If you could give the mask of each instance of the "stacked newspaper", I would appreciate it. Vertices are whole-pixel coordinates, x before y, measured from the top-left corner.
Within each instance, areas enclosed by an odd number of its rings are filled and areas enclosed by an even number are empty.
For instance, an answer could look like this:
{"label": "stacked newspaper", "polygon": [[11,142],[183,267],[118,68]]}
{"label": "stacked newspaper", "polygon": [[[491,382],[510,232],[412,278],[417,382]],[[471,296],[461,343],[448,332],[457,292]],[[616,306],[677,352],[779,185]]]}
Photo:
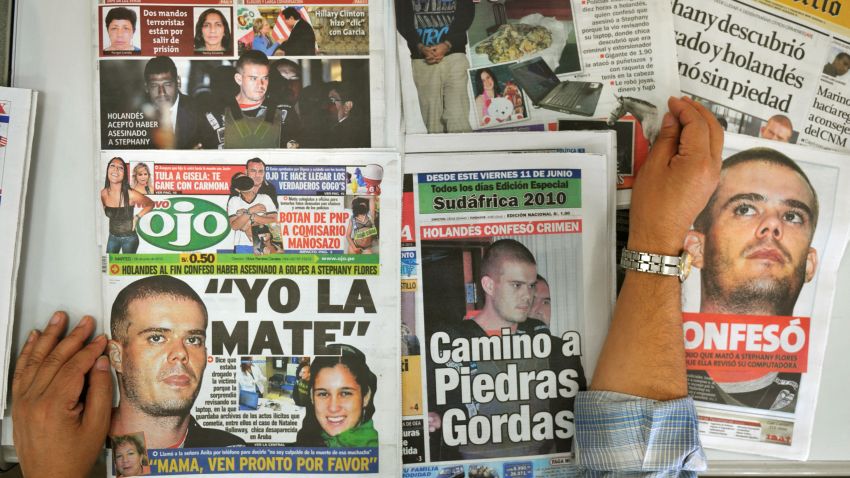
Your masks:
{"label": "stacked newspaper", "polygon": [[[678,78],[670,73],[676,68],[672,24],[667,2],[643,1],[484,1],[462,0],[442,2],[400,0],[396,2],[399,60],[406,131],[409,135],[512,130],[525,131],[591,130],[608,129],[617,131],[618,159],[618,188],[629,189],[659,129],[669,95],[679,92]],[[441,50],[447,42],[453,46],[444,55]],[[628,193],[619,202],[627,205]]]}
{"label": "stacked newspaper", "polygon": [[[470,476],[557,473],[569,471],[573,430],[573,399],[592,374],[612,310],[613,266],[609,252],[613,247],[614,157],[550,151],[515,154],[511,151],[534,149],[535,135],[503,133],[505,151],[410,154],[406,155],[402,240],[402,371],[404,476],[455,476],[468,471]],[[596,144],[602,151],[613,146],[613,135],[558,133],[552,141],[566,149]],[[451,138],[441,138],[436,143],[451,149]],[[474,150],[476,137],[466,147]]]}
{"label": "stacked newspaper", "polygon": [[[32,142],[36,110],[37,93],[30,90],[0,87],[0,227],[4,232],[0,238],[0,329],[5,344],[11,344],[15,310],[17,277],[25,211],[26,195]],[[7,352],[12,346],[5,346],[0,353],[0,364],[3,368],[3,379],[0,385],[0,410],[5,410],[8,384],[9,356]]]}
{"label": "stacked newspaper", "polygon": [[387,113],[387,72],[394,72],[394,55],[387,55],[386,3],[373,0],[330,0],[301,2],[258,0],[125,1],[101,0],[97,6],[95,27],[99,76],[96,95],[100,120],[100,149],[175,149],[344,148],[386,147],[395,145],[395,113]]}
{"label": "stacked newspaper", "polygon": [[96,90],[100,129],[96,179],[98,240],[103,259],[104,326],[110,333],[109,357],[117,379],[117,396],[109,442],[107,476],[228,474],[247,475],[276,473],[372,476],[400,474],[399,360],[397,335],[400,184],[399,154],[382,148],[395,145],[398,112],[388,108],[394,87],[394,54],[387,54],[387,4],[375,0],[271,1],[264,0],[104,1],[95,6],[96,55],[99,74]]}

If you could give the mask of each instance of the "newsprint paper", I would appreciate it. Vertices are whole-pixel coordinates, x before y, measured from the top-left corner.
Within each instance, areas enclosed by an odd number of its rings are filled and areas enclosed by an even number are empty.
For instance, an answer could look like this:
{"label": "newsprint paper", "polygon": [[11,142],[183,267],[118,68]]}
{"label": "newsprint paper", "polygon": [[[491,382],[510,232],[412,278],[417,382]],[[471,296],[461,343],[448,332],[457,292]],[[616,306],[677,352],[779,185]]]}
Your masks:
{"label": "newsprint paper", "polygon": [[328,148],[388,147],[388,127],[396,125],[387,119],[385,71],[395,71],[394,49],[387,53],[387,20],[387,4],[382,0],[181,0],[102,0],[95,6],[94,23],[98,77],[96,95],[99,112],[100,149],[201,149]]}
{"label": "newsprint paper", "polygon": [[321,476],[396,476],[400,473],[399,450],[399,356],[398,337],[399,155],[388,152],[353,153],[221,152],[123,152],[104,152],[101,157],[104,272],[103,281],[105,327],[112,332],[108,355],[117,374],[120,394],[110,430],[109,476],[226,474],[236,476],[264,473]]}
{"label": "newsprint paper", "polygon": [[670,96],[681,91],[676,71],[673,23],[668,1],[632,0],[451,0],[447,1],[395,0],[399,63],[406,134],[509,130],[538,131],[610,129],[617,131],[618,149],[627,153],[618,160],[619,187],[629,188],[658,131]]}
{"label": "newsprint paper", "polygon": [[850,151],[850,10],[850,4],[845,1],[747,0],[718,0],[711,2],[692,0],[674,0],[672,4],[682,90],[708,106],[721,122],[727,131],[781,142],[802,144],[840,151]]}
{"label": "newsprint paper", "polygon": [[[15,311],[17,275],[19,264],[31,150],[37,103],[37,92],[25,89],[0,87],[0,230],[5,231],[0,237],[0,339],[5,344],[10,344]],[[5,410],[8,379],[10,345],[2,348],[0,352],[0,364],[3,368],[0,390],[0,411]]]}
{"label": "newsprint paper", "polygon": [[811,442],[813,421],[836,283],[837,271],[847,243],[850,218],[850,157],[844,154],[823,152],[813,155],[811,149],[738,135],[727,135],[724,153],[725,163],[718,189],[688,235],[684,247],[692,255],[694,271],[684,285],[684,333],[686,349],[689,394],[697,401],[701,439],[706,447],[799,460],[807,459]]}
{"label": "newsprint paper", "polygon": [[408,155],[404,185],[402,244],[402,365],[403,407],[402,452],[405,477],[432,478],[440,477],[547,476],[571,470],[574,396],[586,386],[606,332],[612,307],[613,268],[612,257],[613,231],[609,227],[613,197],[609,186],[613,172],[605,158],[591,154],[529,153],[521,155],[491,152],[418,155]]}

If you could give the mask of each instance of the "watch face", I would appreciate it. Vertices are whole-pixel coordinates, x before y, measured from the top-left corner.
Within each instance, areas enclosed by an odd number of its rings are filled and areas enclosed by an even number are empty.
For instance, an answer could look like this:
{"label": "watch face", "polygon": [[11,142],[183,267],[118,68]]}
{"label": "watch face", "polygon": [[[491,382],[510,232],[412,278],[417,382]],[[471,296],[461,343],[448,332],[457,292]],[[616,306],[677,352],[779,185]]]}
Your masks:
{"label": "watch face", "polygon": [[680,282],[684,282],[688,277],[690,273],[692,265],[692,257],[687,251],[683,251],[680,257],[679,268],[679,275],[678,275]]}

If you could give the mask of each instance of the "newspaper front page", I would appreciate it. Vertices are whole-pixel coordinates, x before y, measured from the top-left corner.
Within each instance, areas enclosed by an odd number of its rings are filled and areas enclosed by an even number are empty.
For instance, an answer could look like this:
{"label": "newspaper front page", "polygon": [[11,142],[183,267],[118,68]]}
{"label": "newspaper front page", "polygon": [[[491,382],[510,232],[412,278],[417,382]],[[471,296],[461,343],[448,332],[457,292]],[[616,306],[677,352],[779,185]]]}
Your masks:
{"label": "newspaper front page", "polygon": [[108,151],[101,154],[103,253],[104,327],[111,332],[108,355],[116,373],[119,393],[110,431],[109,476],[228,474],[234,476],[257,474],[391,476],[399,475],[399,355],[397,342],[384,339],[397,336],[400,194],[398,154],[387,152],[354,153],[218,152],[174,152]]}
{"label": "newspaper front page", "polygon": [[849,158],[844,154],[821,152],[813,156],[811,149],[738,135],[726,135],[725,162],[718,189],[688,235],[684,247],[692,256],[694,271],[684,285],[684,331],[690,395],[697,401],[701,439],[706,447],[799,460],[807,459],[811,442],[814,415],[838,271],[850,230],[850,183]]}
{"label": "newspaper front page", "polygon": [[[585,386],[606,333],[612,305],[610,294],[614,279],[610,250],[614,243],[611,224],[613,159],[588,154],[526,153],[520,166],[515,155],[491,152],[418,155],[408,155],[404,188],[402,243],[402,374],[403,394],[402,453],[405,477],[435,477],[540,476],[571,471],[574,396]],[[457,167],[460,162],[476,167]]]}
{"label": "newspaper front page", "polygon": [[788,143],[793,143],[840,151],[850,151],[850,9],[845,1],[843,10],[841,1],[802,2],[787,0],[720,0],[709,3],[692,0],[673,0],[672,5],[679,62],[678,68],[683,92],[704,103],[720,120],[726,131]]}
{"label": "newspaper front page", "polygon": [[96,55],[99,74],[96,95],[99,112],[100,149],[251,149],[276,148],[359,148],[392,146],[395,140],[388,133],[385,70],[394,68],[394,54],[387,54],[386,3],[375,0],[305,0],[300,2],[260,0],[101,0],[95,9]]}
{"label": "newspaper front page", "polygon": [[561,0],[456,0],[435,2],[424,0],[395,0],[396,25],[406,134],[509,130],[542,131],[612,129],[617,132],[618,150],[625,152],[618,161],[619,187],[629,188],[658,131],[667,106],[668,96],[679,93],[679,81],[671,72],[676,68],[672,18],[667,1],[625,0],[573,1]]}

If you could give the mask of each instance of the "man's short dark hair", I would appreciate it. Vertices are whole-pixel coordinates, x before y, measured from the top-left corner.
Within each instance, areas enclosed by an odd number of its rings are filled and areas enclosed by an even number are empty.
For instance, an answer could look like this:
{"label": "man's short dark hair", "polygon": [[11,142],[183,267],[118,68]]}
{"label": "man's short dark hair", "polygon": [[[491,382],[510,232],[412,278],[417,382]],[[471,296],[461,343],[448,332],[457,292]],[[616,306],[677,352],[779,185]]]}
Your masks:
{"label": "man's short dark hair", "polygon": [[115,20],[125,20],[129,21],[132,25],[134,31],[136,30],[137,14],[132,10],[125,7],[117,7],[110,10],[107,14],[105,20],[105,25],[107,29],[108,29],[111,22]]}
{"label": "man's short dark hair", "polygon": [[[737,165],[750,162],[762,162],[788,168],[797,173],[807,184],[813,196],[812,213],[812,231],[816,228],[819,212],[819,205],[817,193],[807,176],[795,161],[784,154],[771,148],[758,147],[742,151],[731,156],[723,162],[721,170],[721,182],[723,172]],[[694,223],[694,230],[704,234],[708,232],[713,224],[712,210],[717,198],[717,188],[710,198],[707,205],[697,217]]]}
{"label": "man's short dark hair", "polygon": [[785,115],[781,114],[777,114],[772,116],[768,119],[768,123],[773,122],[778,123],[786,127],[791,130],[793,130],[792,121]]}
{"label": "man's short dark hair", "polygon": [[262,164],[265,169],[266,165],[265,163],[262,159],[258,157],[254,157],[246,161],[246,170],[249,166],[249,164],[254,163],[258,163]]}
{"label": "man's short dark hair", "polygon": [[269,66],[270,63],[266,54],[258,50],[248,50],[240,56],[236,63],[235,68],[238,73],[241,73],[244,65],[251,64]]}
{"label": "man's short dark hair", "polygon": [[549,284],[547,280],[542,276],[539,274],[537,274],[537,283],[544,283],[548,286]]}
{"label": "man's short dark hair", "polygon": [[354,91],[350,84],[345,82],[338,81],[328,82],[328,91],[332,90],[336,90],[342,102],[350,101],[356,104],[357,102],[356,96]]}
{"label": "man's short dark hair", "polygon": [[286,58],[281,58],[274,62],[271,66],[276,69],[282,66],[290,66],[296,69],[300,74],[302,70],[300,65],[296,62]]}
{"label": "man's short dark hair", "polygon": [[297,9],[293,7],[288,7],[284,9],[283,8],[282,14],[285,19],[296,18],[294,19],[301,20],[301,17],[302,18]]}
{"label": "man's short dark hair", "polygon": [[185,300],[197,303],[202,308],[205,328],[208,318],[208,314],[206,306],[194,289],[183,281],[174,277],[166,275],[145,277],[129,284],[120,291],[114,300],[111,311],[111,324],[110,331],[113,339],[125,345],[128,340],[127,334],[130,324],[128,313],[129,306],[136,300],[143,300],[155,297],[166,297],[178,300]]}
{"label": "man's short dark hair", "polygon": [[837,60],[844,58],[850,60],[850,53],[844,52],[839,52],[836,56],[834,61]]}
{"label": "man's short dark hair", "polygon": [[524,245],[517,241],[512,239],[501,239],[491,244],[486,250],[480,266],[481,277],[486,276],[494,278],[499,272],[502,262],[509,261],[524,263],[532,265],[537,265],[534,256]]}
{"label": "man's short dark hair", "polygon": [[171,58],[167,56],[158,56],[150,59],[147,63],[144,69],[144,78],[146,82],[149,81],[150,77],[159,74],[170,73],[175,81],[178,79],[176,66]]}

